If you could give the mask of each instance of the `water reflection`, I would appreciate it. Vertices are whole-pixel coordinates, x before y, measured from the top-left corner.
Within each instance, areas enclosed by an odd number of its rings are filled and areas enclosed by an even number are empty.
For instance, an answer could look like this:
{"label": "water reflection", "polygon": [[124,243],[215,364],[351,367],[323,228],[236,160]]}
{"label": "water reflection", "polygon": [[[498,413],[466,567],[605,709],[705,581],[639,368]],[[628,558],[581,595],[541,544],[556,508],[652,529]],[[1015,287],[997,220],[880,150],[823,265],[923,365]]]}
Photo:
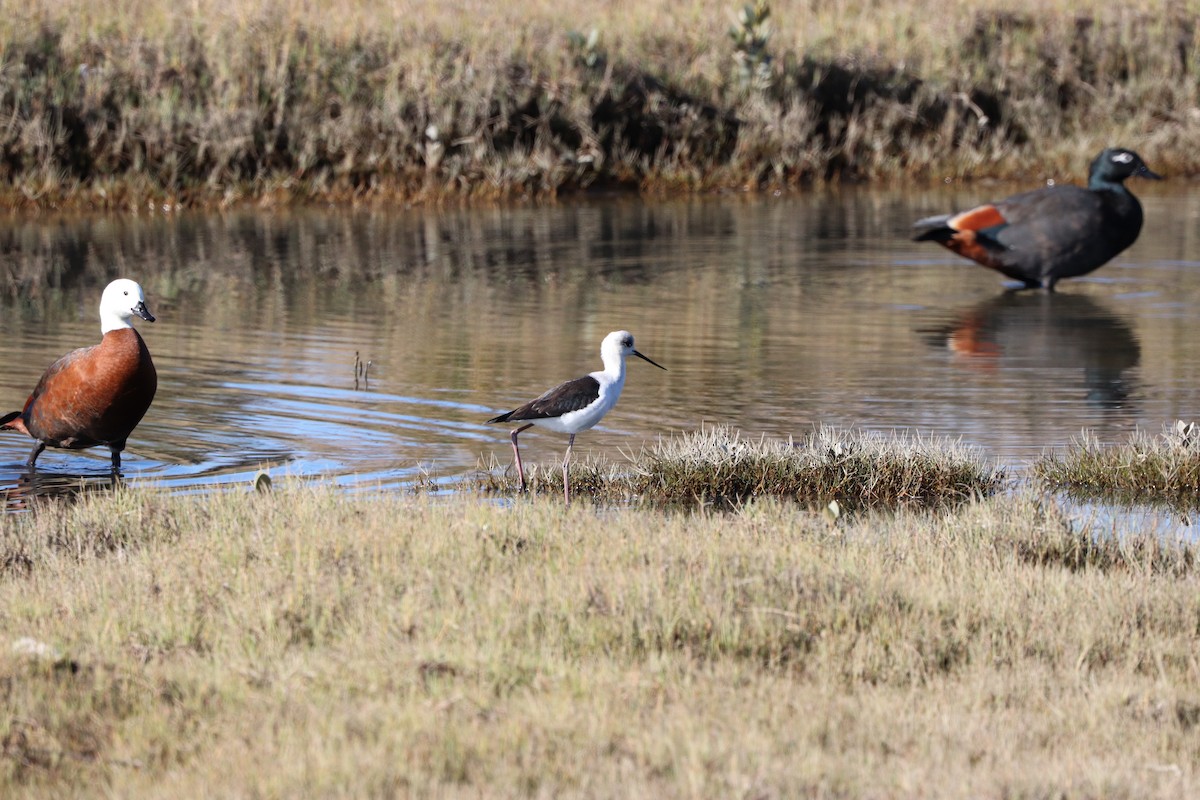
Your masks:
{"label": "water reflection", "polygon": [[31,470],[12,472],[0,469],[0,495],[3,499],[4,510],[8,512],[29,510],[41,498],[75,498],[91,492],[108,491],[120,485],[120,478],[114,476],[110,470],[73,474]]}
{"label": "water reflection", "polygon": [[954,364],[965,369],[1008,372],[1015,381],[1028,382],[1030,371],[1053,375],[1062,370],[1078,370],[1082,376],[1083,400],[1090,408],[1136,412],[1137,380],[1134,370],[1140,362],[1141,348],[1131,326],[1102,300],[1083,295],[1036,292],[1006,292],[969,306],[957,314],[949,325],[928,332],[927,342],[947,349],[954,357]]}
{"label": "water reflection", "polygon": [[[919,192],[846,191],[779,198],[723,198],[664,203],[630,199],[578,205],[437,211],[295,211],[150,218],[110,217],[10,220],[0,224],[0,250],[9,276],[0,295],[0,411],[18,408],[44,368],[67,350],[100,340],[94,311],[103,285],[116,276],[135,276],[145,288],[160,321],[143,333],[159,371],[159,395],[123,454],[124,475],[134,484],[150,479],[180,491],[249,486],[258,470],[317,478],[348,487],[404,487],[434,478],[446,487],[491,460],[511,461],[507,432],[483,423],[564,377],[595,369],[601,337],[622,328],[672,371],[653,378],[632,371],[619,404],[577,448],[576,457],[598,454],[617,461],[658,437],[712,423],[730,423],[749,435],[802,436],[818,425],[957,436],[1019,470],[1045,448],[1062,447],[1084,427],[1108,441],[1193,414],[1200,405],[1200,350],[1194,346],[1193,316],[1200,299],[1199,193],[1155,187],[1145,193],[1146,235],[1115,261],[1055,294],[1002,294],[992,273],[908,240],[909,225],[924,209],[966,203],[953,189]],[[105,452],[49,451],[41,456],[48,473],[81,474],[104,469]],[[31,443],[16,434],[0,436],[0,481],[14,487]],[[558,463],[562,441],[555,435],[529,435],[521,449],[529,462]],[[369,385],[360,370],[370,360]]]}

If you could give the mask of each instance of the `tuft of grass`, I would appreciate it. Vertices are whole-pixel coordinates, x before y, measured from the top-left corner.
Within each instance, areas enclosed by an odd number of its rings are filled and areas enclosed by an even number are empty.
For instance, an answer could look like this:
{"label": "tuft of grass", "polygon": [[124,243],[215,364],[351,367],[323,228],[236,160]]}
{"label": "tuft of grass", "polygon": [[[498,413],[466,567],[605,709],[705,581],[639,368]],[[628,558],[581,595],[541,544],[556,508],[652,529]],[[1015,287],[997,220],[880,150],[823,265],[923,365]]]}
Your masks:
{"label": "tuft of grass", "polygon": [[86,798],[100,785],[113,796],[600,796],[604,797],[817,796],[871,797],[1113,796],[1163,798],[1193,794],[1200,760],[1196,654],[1200,641],[1195,543],[1159,541],[1154,555],[1128,530],[1103,534],[1050,500],[1015,491],[936,510],[866,511],[836,520],[772,498],[748,501],[735,513],[573,506],[541,501],[504,505],[465,495],[450,500],[399,494],[355,494],[279,481],[274,490],[201,497],[122,489],[0,518],[0,549],[23,554],[24,566],[0,574],[0,796]]}
{"label": "tuft of grass", "polygon": [[1190,509],[1200,508],[1200,430],[1195,423],[1176,421],[1155,437],[1137,430],[1123,443],[1107,446],[1086,431],[1074,440],[1065,454],[1046,453],[1033,466],[1033,475],[1052,487],[1064,489],[1075,495],[1129,503],[1163,503]]}
{"label": "tuft of grass", "polygon": [[801,440],[745,439],[737,430],[723,426],[716,426],[662,441],[635,460],[632,485],[636,493],[670,503],[704,499],[729,506],[759,496],[779,496],[822,507],[833,501],[850,510],[872,507],[938,507],[989,494],[1000,486],[1004,472],[987,462],[980,451],[943,438],[844,431],[822,426]]}
{"label": "tuft of grass", "polygon": [[[823,509],[832,502],[849,511],[867,508],[942,507],[989,494],[1000,488],[1005,474],[978,450],[947,439],[844,431],[823,427],[801,440],[749,439],[727,426],[712,426],[664,440],[631,456],[625,467],[587,459],[571,464],[572,492],[606,503],[636,500],[661,505],[711,503],[727,509],[755,498],[780,497]],[[535,465],[526,469],[531,492],[562,492],[561,468],[551,465]],[[494,466],[476,476],[475,486],[485,491],[511,491],[511,480],[497,475]]]}

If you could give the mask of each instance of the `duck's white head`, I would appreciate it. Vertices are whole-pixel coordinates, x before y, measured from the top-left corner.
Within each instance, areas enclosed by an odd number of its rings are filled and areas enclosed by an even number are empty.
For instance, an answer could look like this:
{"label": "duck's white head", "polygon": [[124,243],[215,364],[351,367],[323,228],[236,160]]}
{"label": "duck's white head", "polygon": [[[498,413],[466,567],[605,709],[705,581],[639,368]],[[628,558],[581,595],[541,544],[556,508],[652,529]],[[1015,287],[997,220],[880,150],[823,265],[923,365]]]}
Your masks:
{"label": "duck's white head", "polygon": [[101,321],[102,333],[132,327],[131,320],[134,316],[153,323],[155,318],[146,307],[143,289],[137,282],[127,279],[119,279],[110,283],[105,289],[102,296],[99,309]]}
{"label": "duck's white head", "polygon": [[629,331],[615,331],[608,334],[603,341],[601,347],[601,356],[606,366],[614,359],[620,360],[631,355],[642,359],[661,369],[666,369],[649,358],[637,351],[634,346],[634,337]]}

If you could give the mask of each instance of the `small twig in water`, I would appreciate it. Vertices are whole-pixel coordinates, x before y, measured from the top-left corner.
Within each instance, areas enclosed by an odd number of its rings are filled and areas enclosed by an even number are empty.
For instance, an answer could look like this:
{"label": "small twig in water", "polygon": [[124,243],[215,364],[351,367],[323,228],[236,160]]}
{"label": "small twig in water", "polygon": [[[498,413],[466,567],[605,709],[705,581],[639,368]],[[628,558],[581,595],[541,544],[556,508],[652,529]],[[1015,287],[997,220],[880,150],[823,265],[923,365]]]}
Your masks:
{"label": "small twig in water", "polygon": [[359,390],[361,380],[361,388],[365,391],[369,391],[369,371],[374,361],[369,360],[365,361],[361,360],[359,352],[356,350],[354,371],[355,377],[355,391]]}

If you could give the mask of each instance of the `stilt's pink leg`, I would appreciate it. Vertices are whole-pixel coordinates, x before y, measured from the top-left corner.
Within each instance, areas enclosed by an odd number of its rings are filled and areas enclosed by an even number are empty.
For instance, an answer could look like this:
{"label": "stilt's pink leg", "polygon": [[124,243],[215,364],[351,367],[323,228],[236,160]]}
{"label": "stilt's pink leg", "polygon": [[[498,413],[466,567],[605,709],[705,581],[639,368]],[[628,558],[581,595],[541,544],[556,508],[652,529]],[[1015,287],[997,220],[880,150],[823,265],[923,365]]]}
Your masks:
{"label": "stilt's pink leg", "polygon": [[518,441],[518,436],[520,432],[532,427],[532,422],[512,431],[510,437],[514,450],[515,462],[518,470],[520,482],[520,492],[526,492],[526,482],[523,472],[523,468],[519,452]]}
{"label": "stilt's pink leg", "polygon": [[565,504],[569,505],[570,499],[569,488],[568,467],[573,446],[575,434],[570,434],[568,445],[563,464],[564,494]]}

